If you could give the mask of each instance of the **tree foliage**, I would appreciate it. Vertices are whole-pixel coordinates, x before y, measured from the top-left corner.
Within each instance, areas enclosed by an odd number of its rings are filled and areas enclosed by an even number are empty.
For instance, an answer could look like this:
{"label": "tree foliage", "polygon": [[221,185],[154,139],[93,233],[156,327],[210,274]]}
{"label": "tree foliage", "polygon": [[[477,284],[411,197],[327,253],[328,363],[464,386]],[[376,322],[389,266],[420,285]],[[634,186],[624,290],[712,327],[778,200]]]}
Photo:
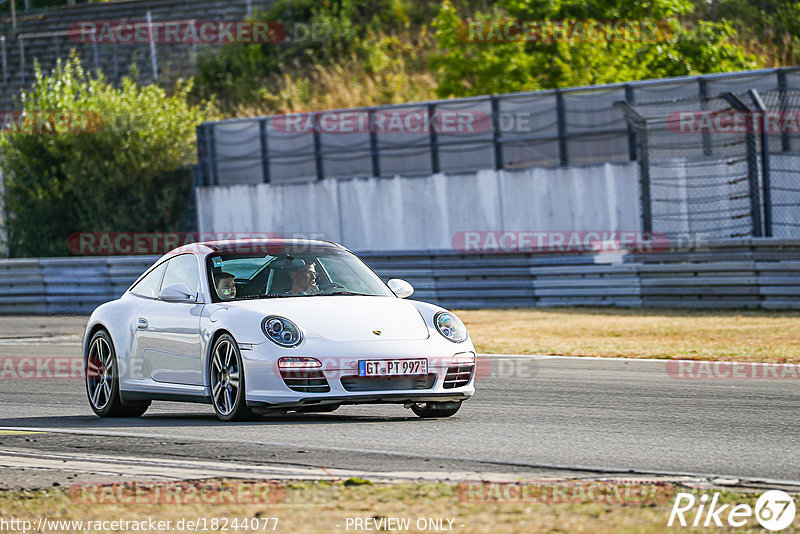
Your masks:
{"label": "tree foliage", "polygon": [[191,175],[187,167],[196,158],[195,129],[209,114],[211,110],[187,105],[188,86],[178,87],[171,96],[156,85],[138,86],[134,79],[126,78],[116,88],[101,76],[93,77],[83,70],[77,56],[57,64],[48,76],[37,69],[35,82],[30,90],[22,94],[21,103],[27,117],[21,123],[7,129],[0,138],[0,158],[5,180],[5,213],[10,251],[16,256],[57,256],[67,254],[66,239],[73,232],[118,231],[165,231],[179,229],[183,221],[192,184]]}
{"label": "tree foliage", "polygon": [[513,39],[477,40],[465,34],[465,21],[449,1],[444,3],[433,23],[440,50],[432,56],[431,65],[440,74],[437,92],[440,97],[461,96],[597,84],[641,79],[750,69],[759,66],[758,58],[744,52],[734,41],[735,31],[728,22],[703,22],[687,25],[677,18],[691,13],[692,7],[687,0],[600,0],[592,2],[569,0],[542,2],[535,0],[501,0],[489,10],[467,15],[470,20],[483,22],[484,27],[490,27],[493,21],[513,20],[526,21],[659,21],[662,29],[657,39],[633,40],[605,39]]}

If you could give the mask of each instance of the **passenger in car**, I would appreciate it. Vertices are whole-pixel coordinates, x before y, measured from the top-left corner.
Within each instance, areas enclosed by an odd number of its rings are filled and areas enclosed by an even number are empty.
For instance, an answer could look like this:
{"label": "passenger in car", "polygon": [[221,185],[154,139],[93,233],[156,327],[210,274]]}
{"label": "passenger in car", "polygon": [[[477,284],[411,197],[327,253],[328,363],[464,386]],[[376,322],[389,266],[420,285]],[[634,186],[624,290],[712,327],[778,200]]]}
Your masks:
{"label": "passenger in car", "polygon": [[234,275],[226,272],[220,272],[215,274],[215,288],[220,299],[225,300],[231,300],[236,298],[236,288],[234,280]]}

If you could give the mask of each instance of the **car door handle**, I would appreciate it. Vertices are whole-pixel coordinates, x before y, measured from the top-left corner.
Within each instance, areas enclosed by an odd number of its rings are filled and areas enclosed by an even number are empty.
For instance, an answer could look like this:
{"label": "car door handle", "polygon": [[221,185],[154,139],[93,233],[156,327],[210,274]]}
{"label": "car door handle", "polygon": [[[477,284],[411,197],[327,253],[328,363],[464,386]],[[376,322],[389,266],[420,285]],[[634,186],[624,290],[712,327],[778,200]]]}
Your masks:
{"label": "car door handle", "polygon": [[137,321],[137,329],[142,330],[146,330],[148,327],[148,321],[144,318],[140,317]]}

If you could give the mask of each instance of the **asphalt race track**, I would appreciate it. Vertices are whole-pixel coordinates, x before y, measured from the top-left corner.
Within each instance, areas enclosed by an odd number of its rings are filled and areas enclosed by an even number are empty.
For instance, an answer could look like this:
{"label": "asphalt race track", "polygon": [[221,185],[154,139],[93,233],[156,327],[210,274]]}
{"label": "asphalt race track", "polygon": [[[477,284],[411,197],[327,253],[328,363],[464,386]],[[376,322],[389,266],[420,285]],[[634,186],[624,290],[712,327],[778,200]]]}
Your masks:
{"label": "asphalt race track", "polygon": [[[256,422],[226,424],[217,421],[210,406],[156,402],[143,418],[131,420],[100,420],[92,414],[80,379],[0,379],[0,466],[4,466],[4,484],[14,486],[13,473],[34,467],[82,471],[80,466],[95,458],[94,472],[104,472],[100,465],[125,464],[135,474],[162,474],[171,468],[199,471],[201,475],[232,471],[314,476],[359,473],[375,476],[450,478],[587,475],[595,474],[688,476],[793,483],[800,480],[800,431],[795,421],[800,399],[799,380],[677,380],[667,375],[664,361],[488,356],[481,363],[476,395],[451,419],[421,420],[400,405],[344,407],[333,413],[266,418]],[[46,318],[0,319],[0,357],[79,357],[81,319],[61,318],[52,325],[41,325]],[[8,432],[13,428],[45,431],[35,434]]]}

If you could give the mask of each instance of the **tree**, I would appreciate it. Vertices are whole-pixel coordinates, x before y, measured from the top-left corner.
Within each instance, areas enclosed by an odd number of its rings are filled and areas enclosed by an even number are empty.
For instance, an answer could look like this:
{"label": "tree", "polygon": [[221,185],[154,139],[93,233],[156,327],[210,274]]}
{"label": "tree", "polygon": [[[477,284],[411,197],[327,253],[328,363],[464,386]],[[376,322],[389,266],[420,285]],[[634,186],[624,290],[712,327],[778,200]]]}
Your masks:
{"label": "tree", "polygon": [[210,108],[189,106],[186,99],[190,86],[179,86],[171,96],[156,85],[138,86],[134,79],[124,78],[117,89],[101,76],[93,77],[82,69],[79,59],[73,55],[65,62],[60,61],[48,76],[37,69],[35,82],[30,91],[22,94],[21,102],[25,115],[7,123],[0,141],[0,159],[5,178],[5,205],[9,248],[14,256],[58,256],[67,254],[66,238],[74,232],[117,231],[167,231],[181,228],[192,184],[189,166],[195,159],[195,128],[210,114]]}
{"label": "tree", "polygon": [[[461,19],[451,3],[446,0],[433,23],[441,51],[432,57],[431,66],[439,72],[440,82],[436,90],[440,97],[465,96],[606,83],[672,76],[751,69],[759,66],[758,59],[734,44],[735,32],[730,24],[705,22],[689,28],[677,18],[691,12],[691,4],[685,0],[635,0],[631,2],[608,0],[588,3],[581,0],[564,0],[560,2],[542,2],[534,0],[501,0],[491,11],[477,13],[467,21]],[[646,23],[650,33],[627,33],[641,40],[613,38],[587,38],[587,28],[592,24],[606,25],[609,21],[631,21],[640,28]],[[544,21],[538,34],[521,30],[522,21]],[[508,30],[507,21],[517,21],[516,32]],[[615,35],[612,30],[604,35]]]}

